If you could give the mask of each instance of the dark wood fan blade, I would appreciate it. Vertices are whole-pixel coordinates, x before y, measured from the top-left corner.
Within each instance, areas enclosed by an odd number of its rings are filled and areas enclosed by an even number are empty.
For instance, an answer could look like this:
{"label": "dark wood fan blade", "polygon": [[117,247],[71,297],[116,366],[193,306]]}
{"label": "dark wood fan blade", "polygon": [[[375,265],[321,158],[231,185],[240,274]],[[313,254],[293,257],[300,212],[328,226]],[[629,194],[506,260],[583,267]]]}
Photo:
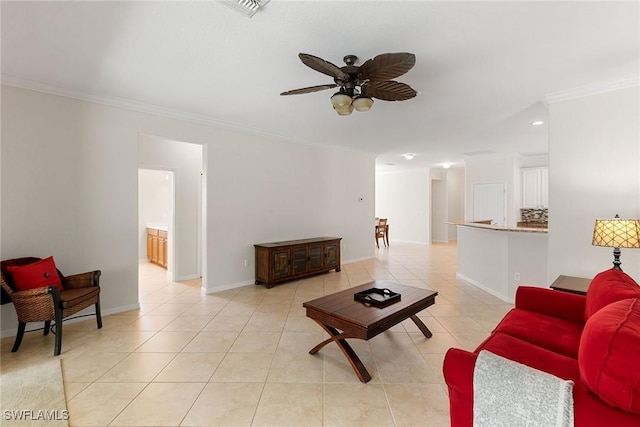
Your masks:
{"label": "dark wood fan blade", "polygon": [[302,62],[309,67],[319,72],[332,77],[337,80],[342,81],[347,81],[349,78],[348,74],[347,74],[335,65],[318,57],[308,54],[303,53],[299,53],[299,57]]}
{"label": "dark wood fan blade", "polygon": [[410,53],[385,53],[368,60],[359,67],[358,78],[361,80],[390,80],[398,77],[409,71],[415,64],[415,55]]}
{"label": "dark wood fan blade", "polygon": [[416,96],[417,92],[407,84],[394,81],[370,81],[362,86],[364,93],[371,97],[387,101],[401,101],[410,99]]}
{"label": "dark wood fan blade", "polygon": [[281,93],[280,95],[288,95],[303,94],[315,92],[327,89],[338,87],[338,85],[336,84],[326,84],[324,85],[320,85],[292,90],[286,91]]}

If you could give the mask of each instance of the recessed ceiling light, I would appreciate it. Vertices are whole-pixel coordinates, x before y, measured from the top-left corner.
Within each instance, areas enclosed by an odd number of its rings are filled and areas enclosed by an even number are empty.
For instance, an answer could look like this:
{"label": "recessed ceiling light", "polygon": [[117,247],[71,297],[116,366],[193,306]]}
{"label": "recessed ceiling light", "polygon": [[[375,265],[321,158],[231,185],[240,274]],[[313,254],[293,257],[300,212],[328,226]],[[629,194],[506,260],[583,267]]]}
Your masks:
{"label": "recessed ceiling light", "polygon": [[415,155],[412,153],[407,153],[403,155],[407,160],[411,160],[413,159]]}
{"label": "recessed ceiling light", "polygon": [[544,122],[542,121],[536,121],[532,122],[532,125],[535,126],[539,126],[544,124]]}
{"label": "recessed ceiling light", "polygon": [[450,168],[452,164],[447,162],[446,162],[442,164],[442,167],[446,169]]}

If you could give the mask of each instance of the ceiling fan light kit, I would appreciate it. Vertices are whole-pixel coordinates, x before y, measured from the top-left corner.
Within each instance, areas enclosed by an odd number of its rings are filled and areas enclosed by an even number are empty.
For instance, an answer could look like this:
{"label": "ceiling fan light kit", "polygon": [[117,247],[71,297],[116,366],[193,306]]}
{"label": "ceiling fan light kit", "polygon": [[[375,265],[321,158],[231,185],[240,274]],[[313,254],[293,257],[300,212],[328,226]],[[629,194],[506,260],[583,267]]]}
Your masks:
{"label": "ceiling fan light kit", "polygon": [[338,115],[350,115],[355,110],[361,112],[369,111],[372,107],[374,102],[373,98],[388,101],[401,101],[410,99],[416,96],[417,92],[408,85],[391,80],[408,72],[415,65],[415,55],[410,53],[385,53],[368,60],[360,66],[356,66],[357,57],[353,55],[348,55],[343,58],[346,66],[339,67],[318,57],[303,53],[299,53],[299,58],[305,65],[334,79],[334,84],[320,85],[282,92],[281,95],[289,95],[309,93],[337,87],[340,89],[331,97],[331,102]]}
{"label": "ceiling fan light kit", "polygon": [[357,111],[361,112],[365,112],[370,110],[374,103],[373,99],[362,95],[357,95],[354,99],[352,103]]}
{"label": "ceiling fan light kit", "polygon": [[345,115],[349,115],[353,112],[354,108],[355,107],[351,104],[348,105],[340,107],[334,107],[334,108],[338,115],[345,116]]}
{"label": "ceiling fan light kit", "polygon": [[334,108],[336,108],[336,109],[349,106],[352,103],[352,99],[346,92],[341,90],[341,91],[335,93],[331,98],[331,102]]}

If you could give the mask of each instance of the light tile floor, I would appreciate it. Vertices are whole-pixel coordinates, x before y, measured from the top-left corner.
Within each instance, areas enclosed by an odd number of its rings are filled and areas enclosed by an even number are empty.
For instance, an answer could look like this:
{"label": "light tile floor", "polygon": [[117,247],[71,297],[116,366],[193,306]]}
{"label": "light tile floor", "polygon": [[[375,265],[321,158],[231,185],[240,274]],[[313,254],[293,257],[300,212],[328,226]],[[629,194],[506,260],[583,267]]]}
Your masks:
{"label": "light tile floor", "polygon": [[[65,325],[61,362],[71,426],[448,426],[448,398],[442,375],[442,357],[450,346],[474,349],[512,306],[489,294],[456,280],[456,244],[423,245],[394,243],[392,247],[377,249],[375,259],[344,265],[339,273],[332,272],[270,288],[252,285],[208,295],[200,294],[199,281],[168,282],[165,270],[150,264],[140,264],[140,309],[103,318],[104,328],[95,330],[95,318]],[[418,314],[434,334],[427,340],[410,319],[369,341],[351,340],[353,347],[373,377],[369,383],[361,384],[337,346],[328,345],[314,356],[307,352],[326,337],[318,325],[306,317],[302,302],[373,280],[390,280],[439,291],[435,305]],[[53,337],[34,332],[26,335],[18,354],[9,353],[14,337],[2,340],[2,365],[16,358],[33,363],[52,358]]]}

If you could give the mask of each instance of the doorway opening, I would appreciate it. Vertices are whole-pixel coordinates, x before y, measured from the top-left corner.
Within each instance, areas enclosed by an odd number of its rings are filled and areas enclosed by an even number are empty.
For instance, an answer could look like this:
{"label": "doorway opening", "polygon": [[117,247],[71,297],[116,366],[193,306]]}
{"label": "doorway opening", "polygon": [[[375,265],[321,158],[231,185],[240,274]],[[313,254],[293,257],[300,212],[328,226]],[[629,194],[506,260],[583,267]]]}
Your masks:
{"label": "doorway opening", "polygon": [[[157,268],[166,268],[166,282],[180,282],[201,279],[201,288],[206,290],[206,279],[203,266],[205,243],[204,231],[205,183],[203,178],[206,166],[203,145],[170,140],[150,135],[140,134],[138,138],[138,163],[139,173],[138,212],[139,260],[155,268],[155,277],[159,277]],[[145,278],[140,272],[139,283]]]}
{"label": "doorway opening", "polygon": [[139,169],[138,174],[138,205],[139,239],[138,252],[140,261],[147,261],[166,269],[168,280],[173,281],[175,268],[173,256],[175,239],[174,232],[174,172],[169,170]]}

